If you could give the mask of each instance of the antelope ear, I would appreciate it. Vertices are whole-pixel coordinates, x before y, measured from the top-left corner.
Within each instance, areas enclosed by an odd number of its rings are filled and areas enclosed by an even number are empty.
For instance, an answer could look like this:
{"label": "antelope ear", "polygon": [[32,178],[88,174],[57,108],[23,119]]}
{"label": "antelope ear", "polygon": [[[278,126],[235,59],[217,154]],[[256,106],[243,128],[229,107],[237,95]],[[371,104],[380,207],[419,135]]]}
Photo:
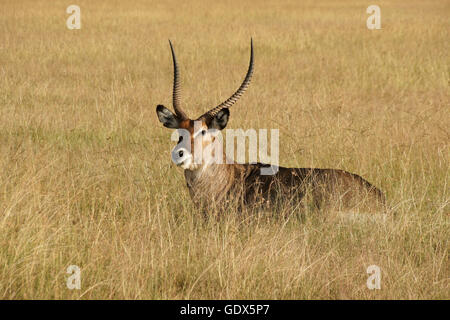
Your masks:
{"label": "antelope ear", "polygon": [[157,115],[159,120],[165,127],[170,128],[176,129],[179,128],[179,120],[177,116],[168,109],[162,105],[158,105],[156,109]]}
{"label": "antelope ear", "polygon": [[216,129],[221,130],[225,128],[228,122],[229,117],[230,113],[228,108],[222,108],[211,120],[209,125],[208,123],[208,127],[212,129]]}

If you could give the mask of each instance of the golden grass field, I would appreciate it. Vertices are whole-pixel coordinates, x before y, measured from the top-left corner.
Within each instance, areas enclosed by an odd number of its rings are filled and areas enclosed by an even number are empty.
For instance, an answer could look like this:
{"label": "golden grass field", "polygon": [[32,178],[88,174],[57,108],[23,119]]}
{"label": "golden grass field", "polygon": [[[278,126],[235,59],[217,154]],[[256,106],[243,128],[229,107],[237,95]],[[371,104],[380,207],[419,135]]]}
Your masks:
{"label": "golden grass field", "polygon": [[[0,299],[446,299],[450,299],[449,226],[450,179],[449,1],[331,1],[176,1],[34,1],[2,0],[0,26]],[[154,109],[160,102],[171,109],[172,67],[168,38],[174,43],[182,74],[184,107],[194,118],[232,94],[244,77],[248,63],[250,36],[255,42],[255,73],[249,90],[232,109],[228,128],[280,129],[280,166],[341,168],[361,175],[385,191],[393,212],[385,222],[350,221],[320,213],[304,220],[268,218],[237,219],[232,211],[226,219],[205,221],[191,203],[182,171],[170,161],[171,130],[161,127]],[[81,6],[81,30],[68,30],[66,8],[73,3]],[[380,5],[382,30],[368,30],[366,8],[372,4]],[[81,267],[81,290],[69,290],[66,286],[68,265]],[[369,290],[366,285],[368,265],[381,267],[381,290]]]}

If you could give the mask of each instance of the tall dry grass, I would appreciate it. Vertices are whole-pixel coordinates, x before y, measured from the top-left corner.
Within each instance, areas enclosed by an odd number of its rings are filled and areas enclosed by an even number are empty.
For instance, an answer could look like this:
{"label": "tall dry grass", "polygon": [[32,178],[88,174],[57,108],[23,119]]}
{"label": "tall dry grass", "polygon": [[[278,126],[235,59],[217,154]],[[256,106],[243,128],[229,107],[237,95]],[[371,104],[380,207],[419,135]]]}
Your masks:
{"label": "tall dry grass", "polygon": [[[67,1],[1,1],[0,28],[0,297],[4,299],[113,299],[220,298],[319,299],[374,299],[449,298],[449,55],[449,1],[380,1],[383,30],[367,30],[365,9],[373,2],[352,0],[344,1],[205,1],[152,2],[146,1],[75,1],[81,7],[82,29],[70,31],[65,27]],[[182,172],[170,162],[171,132],[161,126],[155,115],[155,104],[163,103],[170,107],[172,70],[167,38],[174,42],[182,72],[184,104],[193,117],[228,97],[241,81],[247,67],[250,36],[255,41],[256,71],[249,91],[231,111],[229,128],[280,128],[280,164],[286,166],[342,168],[359,174],[383,189],[398,215],[383,222],[354,222],[318,215],[305,220],[260,218],[241,221],[232,215],[221,221],[204,221],[191,203]],[[68,290],[66,284],[68,265],[78,265],[82,271],[82,290]],[[368,290],[366,268],[375,263],[382,271],[381,290]]]}

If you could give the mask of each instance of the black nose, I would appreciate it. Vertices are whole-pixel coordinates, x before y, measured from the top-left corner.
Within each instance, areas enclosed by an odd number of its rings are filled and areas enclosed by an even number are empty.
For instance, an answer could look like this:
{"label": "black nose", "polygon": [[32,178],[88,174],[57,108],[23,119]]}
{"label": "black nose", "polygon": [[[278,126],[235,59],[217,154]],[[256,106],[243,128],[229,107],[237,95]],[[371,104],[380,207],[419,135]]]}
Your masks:
{"label": "black nose", "polygon": [[183,157],[183,153],[184,155],[183,151],[179,151],[179,156],[180,158]]}

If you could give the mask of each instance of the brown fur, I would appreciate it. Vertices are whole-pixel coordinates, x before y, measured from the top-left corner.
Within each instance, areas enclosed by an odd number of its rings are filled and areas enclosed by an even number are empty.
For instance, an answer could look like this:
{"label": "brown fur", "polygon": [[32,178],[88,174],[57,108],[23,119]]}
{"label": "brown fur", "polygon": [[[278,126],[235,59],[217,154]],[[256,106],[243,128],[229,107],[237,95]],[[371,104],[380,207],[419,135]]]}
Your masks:
{"label": "brown fur", "polygon": [[[279,167],[277,173],[273,175],[260,175],[260,169],[271,165],[258,163],[252,164],[225,164],[225,154],[223,154],[223,164],[212,163],[202,165],[194,170],[185,169],[185,176],[191,197],[195,205],[206,211],[217,210],[221,212],[232,206],[239,210],[246,209],[253,210],[262,208],[271,210],[279,208],[296,208],[300,206],[306,206],[317,209],[329,208],[340,211],[351,211],[380,212],[384,207],[385,199],[384,195],[380,190],[358,175],[337,169],[301,168],[291,168]],[[191,134],[191,150],[194,151],[194,120],[185,120],[180,123],[180,128],[188,130]],[[204,149],[213,140],[203,140],[202,144]],[[201,119],[203,129],[208,129],[207,123]]]}
{"label": "brown fur", "polygon": [[279,167],[279,171],[274,175],[261,175],[260,170],[265,164],[258,163],[256,164],[213,164],[203,169],[193,171],[185,169],[185,176],[191,197],[196,205],[206,209],[217,209],[221,210],[229,204],[235,204],[238,208],[255,209],[263,208],[272,209],[285,206],[297,207],[299,203],[309,204],[316,208],[332,208],[340,210],[361,210],[373,212],[381,210],[384,206],[385,199],[383,193],[377,188],[359,176],[342,170],[332,169],[304,168],[291,168]]}

